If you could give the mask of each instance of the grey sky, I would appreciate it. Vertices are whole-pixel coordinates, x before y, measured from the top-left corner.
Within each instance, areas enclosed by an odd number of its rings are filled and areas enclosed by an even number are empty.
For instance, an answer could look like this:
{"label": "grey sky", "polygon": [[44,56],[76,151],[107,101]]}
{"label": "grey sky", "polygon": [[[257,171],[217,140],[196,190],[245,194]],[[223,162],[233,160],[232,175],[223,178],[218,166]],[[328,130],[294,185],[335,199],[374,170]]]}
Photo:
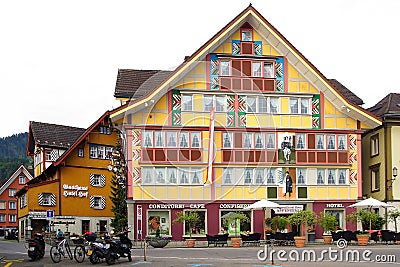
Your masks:
{"label": "grey sky", "polygon": [[[3,115],[3,122],[0,128],[0,138],[28,130],[29,120],[83,127],[87,127],[107,110],[117,107],[119,103],[113,99],[113,94],[118,68],[155,69],[173,69],[181,63],[186,55],[190,55],[237,15],[248,6],[249,1],[229,0],[177,1],[102,1],[98,0],[82,1],[16,1],[0,1],[0,93],[0,110]],[[400,84],[397,65],[400,60],[398,29],[400,25],[400,1],[392,0],[314,0],[252,0],[252,5],[328,78],[336,78],[365,101],[364,107],[370,107],[391,92],[399,92]]]}

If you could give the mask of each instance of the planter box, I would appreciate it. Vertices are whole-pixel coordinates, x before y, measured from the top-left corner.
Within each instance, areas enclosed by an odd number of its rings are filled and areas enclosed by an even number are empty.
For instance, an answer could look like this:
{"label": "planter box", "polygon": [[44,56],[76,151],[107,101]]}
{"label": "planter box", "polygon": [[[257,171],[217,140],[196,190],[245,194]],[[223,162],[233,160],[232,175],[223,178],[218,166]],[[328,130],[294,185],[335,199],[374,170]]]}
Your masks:
{"label": "planter box", "polygon": [[308,239],[307,239],[309,243],[314,243],[315,241],[315,232],[309,232],[308,235]]}

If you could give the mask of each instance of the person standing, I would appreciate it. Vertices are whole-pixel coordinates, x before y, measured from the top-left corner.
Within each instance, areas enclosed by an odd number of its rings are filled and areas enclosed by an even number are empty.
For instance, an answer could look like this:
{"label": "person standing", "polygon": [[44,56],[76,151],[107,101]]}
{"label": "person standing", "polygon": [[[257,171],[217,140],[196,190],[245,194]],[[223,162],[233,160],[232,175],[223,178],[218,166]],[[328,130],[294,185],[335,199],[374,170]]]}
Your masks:
{"label": "person standing", "polygon": [[293,186],[293,182],[291,176],[289,175],[289,171],[286,171],[285,180],[285,191],[284,195],[285,197],[288,192],[289,196],[290,197],[292,192]]}

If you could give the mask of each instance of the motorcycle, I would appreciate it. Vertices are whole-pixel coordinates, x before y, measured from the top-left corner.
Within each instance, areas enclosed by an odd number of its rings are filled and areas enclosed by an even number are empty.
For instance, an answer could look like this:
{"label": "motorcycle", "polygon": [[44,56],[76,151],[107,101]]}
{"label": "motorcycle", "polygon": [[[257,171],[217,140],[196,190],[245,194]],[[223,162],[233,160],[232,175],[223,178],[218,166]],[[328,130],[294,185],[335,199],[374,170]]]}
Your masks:
{"label": "motorcycle", "polygon": [[118,234],[119,240],[107,239],[106,242],[110,245],[109,249],[109,253],[106,258],[106,261],[108,265],[114,264],[116,260],[120,258],[121,257],[127,257],[129,262],[133,261],[132,260],[131,252],[132,244],[131,240],[127,237],[128,231],[123,231]]}
{"label": "motorcycle", "polygon": [[42,234],[38,233],[35,233],[33,239],[29,239],[28,242],[28,256],[34,261],[37,259],[43,258],[45,253],[45,242]]}
{"label": "motorcycle", "polygon": [[101,260],[102,259],[106,259],[104,258],[108,257],[109,253],[108,249],[109,245],[105,244],[104,241],[100,240],[96,240],[96,236],[97,237],[95,233],[89,233],[85,235],[85,239],[90,242],[90,245],[88,250],[87,253],[89,255],[89,259],[92,264],[96,264],[100,262]]}

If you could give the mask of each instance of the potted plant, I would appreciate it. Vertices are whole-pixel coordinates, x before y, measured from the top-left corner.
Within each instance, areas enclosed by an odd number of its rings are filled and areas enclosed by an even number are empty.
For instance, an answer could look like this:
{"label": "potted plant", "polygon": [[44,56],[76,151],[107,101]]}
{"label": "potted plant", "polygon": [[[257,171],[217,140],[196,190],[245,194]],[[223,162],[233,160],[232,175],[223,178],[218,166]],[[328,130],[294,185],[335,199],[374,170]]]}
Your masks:
{"label": "potted plant", "polygon": [[156,248],[162,248],[166,246],[169,243],[170,239],[166,237],[161,237],[160,232],[160,228],[157,228],[154,238],[153,236],[147,236],[146,239],[147,243],[153,247]]}
{"label": "potted plant", "polygon": [[197,211],[195,210],[190,210],[189,212],[185,212],[181,211],[182,212],[177,212],[177,217],[173,222],[173,223],[177,223],[184,222],[188,224],[189,232],[189,239],[186,239],[187,245],[187,246],[191,248],[195,246],[195,239],[192,238],[192,233],[195,228],[197,223],[200,221],[200,217]]}
{"label": "potted plant", "polygon": [[389,211],[388,215],[389,219],[389,221],[393,222],[395,227],[395,232],[397,232],[397,220],[400,216],[400,210],[396,209],[392,209],[394,210]]}
{"label": "potted plant", "polygon": [[335,230],[335,228],[338,223],[335,216],[328,212],[321,211],[320,215],[318,218],[318,223],[322,228],[324,232],[323,235],[323,239],[325,244],[329,244],[332,242],[332,238],[331,231]]}
{"label": "potted plant", "polygon": [[271,221],[272,229],[275,231],[280,230],[278,231],[283,232],[287,227],[289,223],[289,221],[287,217],[279,216],[274,216]]}
{"label": "potted plant", "polygon": [[301,210],[293,214],[288,217],[289,221],[292,225],[296,225],[298,236],[294,236],[296,248],[297,247],[304,247],[306,238],[304,234],[303,229],[306,226],[307,222],[311,222],[315,221],[316,217],[315,213],[313,211],[309,210]]}
{"label": "potted plant", "polygon": [[371,211],[369,210],[358,210],[346,216],[346,220],[353,222],[361,222],[362,227],[363,231],[370,230],[378,230],[382,229],[382,228],[385,223],[385,221],[383,217],[379,216],[379,214]]}
{"label": "potted plant", "polygon": [[367,246],[368,242],[369,242],[370,234],[368,233],[361,233],[356,235],[358,243],[358,245],[363,246]]}
{"label": "potted plant", "polygon": [[231,212],[221,217],[223,219],[223,223],[229,230],[229,226],[231,226],[231,228],[234,228],[234,237],[231,238],[232,246],[233,247],[237,248],[241,246],[241,241],[242,241],[239,235],[238,226],[242,222],[246,222],[250,221],[248,217],[244,214],[240,212]]}

